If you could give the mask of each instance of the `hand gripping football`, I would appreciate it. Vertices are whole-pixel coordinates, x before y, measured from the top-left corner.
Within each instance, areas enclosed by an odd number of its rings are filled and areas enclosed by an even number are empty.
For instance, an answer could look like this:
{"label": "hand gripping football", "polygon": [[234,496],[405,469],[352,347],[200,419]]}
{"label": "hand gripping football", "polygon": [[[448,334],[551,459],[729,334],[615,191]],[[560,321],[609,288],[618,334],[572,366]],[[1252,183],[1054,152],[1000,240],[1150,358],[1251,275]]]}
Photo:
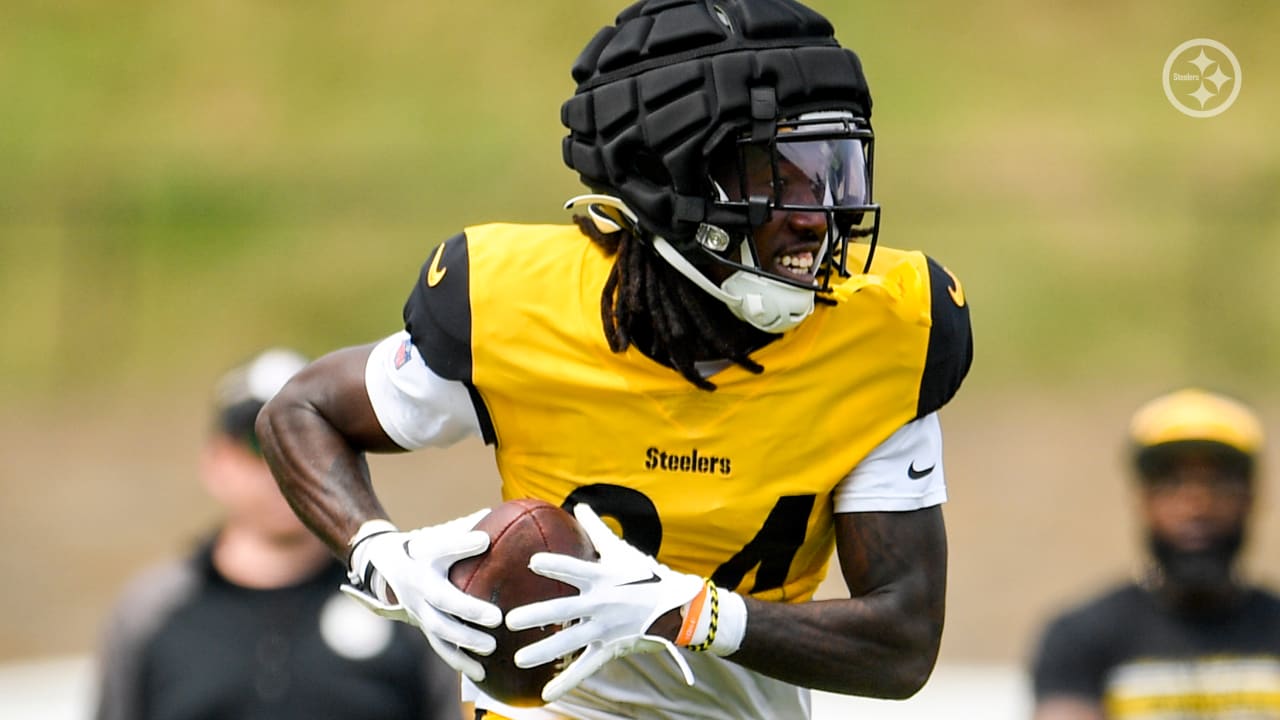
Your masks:
{"label": "hand gripping football", "polygon": [[[478,522],[474,529],[486,531],[491,541],[489,549],[481,555],[459,561],[450,568],[449,579],[467,594],[493,602],[505,613],[516,607],[537,601],[577,594],[577,589],[559,581],[538,575],[528,569],[529,558],[537,552],[554,552],[592,561],[598,556],[588,537],[573,516],[559,507],[540,500],[520,499],[503,503]],[[561,668],[560,661],[529,668],[518,668],[512,659],[517,650],[554,632],[558,627],[535,628],[516,632],[508,630],[505,624],[485,631],[493,634],[497,642],[496,650],[488,657],[476,656],[485,670],[485,680],[477,684],[482,691],[503,703],[523,707],[541,705],[541,689]]]}

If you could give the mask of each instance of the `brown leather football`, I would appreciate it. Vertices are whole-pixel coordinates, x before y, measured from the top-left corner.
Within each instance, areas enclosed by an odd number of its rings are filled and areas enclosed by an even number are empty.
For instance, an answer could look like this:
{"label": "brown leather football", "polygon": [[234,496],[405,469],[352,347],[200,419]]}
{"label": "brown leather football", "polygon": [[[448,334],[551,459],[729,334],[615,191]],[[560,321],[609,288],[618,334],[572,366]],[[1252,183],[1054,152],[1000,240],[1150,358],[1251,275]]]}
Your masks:
{"label": "brown leather football", "polygon": [[[528,569],[529,557],[538,552],[554,552],[591,560],[598,557],[587,535],[573,516],[558,506],[537,499],[518,499],[502,503],[479,521],[475,528],[486,532],[490,538],[490,547],[484,554],[459,561],[450,568],[449,577],[453,584],[471,595],[495,603],[505,613],[516,607],[538,601],[575,594],[577,589],[559,581],[538,575]],[[496,628],[482,628],[496,637],[497,649],[488,657],[476,656],[487,676],[478,686],[491,697],[510,705],[522,707],[542,705],[541,689],[561,668],[557,661],[524,670],[515,666],[513,656],[517,650],[554,632],[557,627],[537,628],[514,632],[501,625]]]}

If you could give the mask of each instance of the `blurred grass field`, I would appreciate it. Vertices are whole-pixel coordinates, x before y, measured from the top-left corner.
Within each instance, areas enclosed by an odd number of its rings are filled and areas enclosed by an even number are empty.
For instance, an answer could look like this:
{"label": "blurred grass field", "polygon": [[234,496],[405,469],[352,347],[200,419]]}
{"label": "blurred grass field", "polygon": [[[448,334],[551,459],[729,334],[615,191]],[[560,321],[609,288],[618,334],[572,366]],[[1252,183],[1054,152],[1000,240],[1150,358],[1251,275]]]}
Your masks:
{"label": "blurred grass field", "polygon": [[[559,159],[559,104],[572,90],[567,70],[581,45],[620,5],[598,0],[543,0],[537,3],[387,3],[375,11],[345,3],[139,2],[50,4],[16,0],[0,9],[0,319],[12,339],[0,351],[4,395],[37,399],[81,383],[172,382],[235,360],[265,342],[287,342],[316,351],[377,336],[392,327],[414,272],[430,247],[468,223],[497,219],[555,221],[565,218],[558,205],[580,187]],[[884,243],[929,250],[960,273],[975,304],[981,353],[975,379],[988,383],[1148,379],[1203,371],[1255,383],[1280,361],[1280,321],[1268,287],[1280,257],[1280,146],[1271,135],[1280,101],[1275,3],[1082,3],[1074,4],[816,3],[864,58],[876,99],[877,193],[885,208]],[[1158,82],[1164,57],[1178,42],[1197,35],[1219,38],[1233,48],[1246,72],[1244,91],[1233,109],[1207,122],[1173,113]]]}
{"label": "blurred grass field", "polygon": [[[601,0],[346,3],[332,2],[10,0],[0,5],[0,397],[1,489],[12,512],[37,513],[0,531],[11,548],[52,527],[72,532],[106,514],[105,526],[6,558],[0,568],[56,596],[77,595],[52,609],[9,597],[0,656],[80,650],[123,571],[176,545],[208,511],[190,477],[210,383],[219,371],[267,344],[287,344],[314,354],[396,330],[402,301],[430,247],[468,224],[493,220],[552,222],[567,219],[559,205],[581,187],[560,160],[559,104],[573,91],[567,70],[584,42],[623,5]],[[1002,549],[1050,526],[1064,535],[1038,538],[1051,558],[1069,560],[1071,520],[1050,520],[1044,505],[1088,507],[1064,482],[1028,497],[1027,478],[993,458],[1059,452],[1041,483],[1088,473],[1099,486],[1117,471],[1109,442],[1134,401],[1172,385],[1199,381],[1253,399],[1274,417],[1280,322],[1273,278],[1280,267],[1280,46],[1275,41],[1280,4],[1268,2],[901,3],[813,1],[863,59],[875,96],[876,193],[885,210],[882,243],[926,250],[959,274],[974,308],[978,361],[954,412],[968,424],[949,441],[957,539],[953,594],[1014,582]],[[1232,48],[1245,72],[1238,102],[1220,117],[1198,121],[1175,112],[1160,88],[1164,58],[1179,42],[1211,37]],[[1048,597],[1007,590],[952,625],[957,656],[1010,659]],[[999,637],[968,622],[1002,617],[1014,605],[1021,624]],[[993,521],[963,503],[965,478],[999,514]],[[1098,517],[1119,522],[1124,508],[1107,508]],[[77,571],[73,556],[92,559],[92,572]],[[1119,526],[1102,537],[1124,540]]]}

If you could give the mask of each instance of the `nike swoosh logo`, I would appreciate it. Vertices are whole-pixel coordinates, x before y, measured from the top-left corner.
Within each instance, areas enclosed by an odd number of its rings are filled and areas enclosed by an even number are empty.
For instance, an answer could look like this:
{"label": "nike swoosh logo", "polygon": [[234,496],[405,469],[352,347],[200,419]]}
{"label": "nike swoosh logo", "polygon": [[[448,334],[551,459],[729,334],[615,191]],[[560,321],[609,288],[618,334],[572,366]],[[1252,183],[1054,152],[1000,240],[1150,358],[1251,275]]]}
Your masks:
{"label": "nike swoosh logo", "polygon": [[427,287],[435,287],[445,276],[447,272],[447,268],[441,268],[439,265],[444,249],[444,243],[438,245],[434,254],[426,276]]}
{"label": "nike swoosh logo", "polygon": [[915,468],[913,460],[907,471],[907,474],[910,479],[917,480],[925,477],[932,473],[936,467],[936,464],[923,469],[919,469]]}
{"label": "nike swoosh logo", "polygon": [[965,297],[963,289],[958,279],[949,269],[943,268],[944,272],[952,279],[952,285],[947,288],[949,294],[955,304],[959,307],[965,307]]}
{"label": "nike swoosh logo", "polygon": [[661,578],[654,573],[652,573],[650,578],[630,582],[621,584],[623,586],[627,586],[643,584],[648,584],[660,582]]}

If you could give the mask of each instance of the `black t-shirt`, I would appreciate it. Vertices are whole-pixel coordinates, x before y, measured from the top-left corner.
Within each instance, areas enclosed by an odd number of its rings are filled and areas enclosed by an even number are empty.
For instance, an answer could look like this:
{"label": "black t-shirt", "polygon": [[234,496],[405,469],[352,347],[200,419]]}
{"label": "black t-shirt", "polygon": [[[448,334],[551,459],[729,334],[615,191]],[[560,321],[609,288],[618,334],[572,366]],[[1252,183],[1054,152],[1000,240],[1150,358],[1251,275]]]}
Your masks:
{"label": "black t-shirt", "polygon": [[346,571],[336,562],[297,585],[276,589],[249,589],[229,583],[213,567],[209,544],[185,561],[157,568],[135,579],[123,596],[108,627],[101,662],[103,676],[97,716],[100,720],[421,720],[460,717],[458,676],[433,654],[418,629],[379,618],[338,592]]}
{"label": "black t-shirt", "polygon": [[1280,718],[1280,598],[1263,590],[1250,590],[1236,611],[1212,616],[1195,617],[1174,613],[1149,592],[1131,583],[1061,615],[1048,625],[1032,662],[1035,699],[1066,695],[1098,701],[1112,719],[1164,718]]}

